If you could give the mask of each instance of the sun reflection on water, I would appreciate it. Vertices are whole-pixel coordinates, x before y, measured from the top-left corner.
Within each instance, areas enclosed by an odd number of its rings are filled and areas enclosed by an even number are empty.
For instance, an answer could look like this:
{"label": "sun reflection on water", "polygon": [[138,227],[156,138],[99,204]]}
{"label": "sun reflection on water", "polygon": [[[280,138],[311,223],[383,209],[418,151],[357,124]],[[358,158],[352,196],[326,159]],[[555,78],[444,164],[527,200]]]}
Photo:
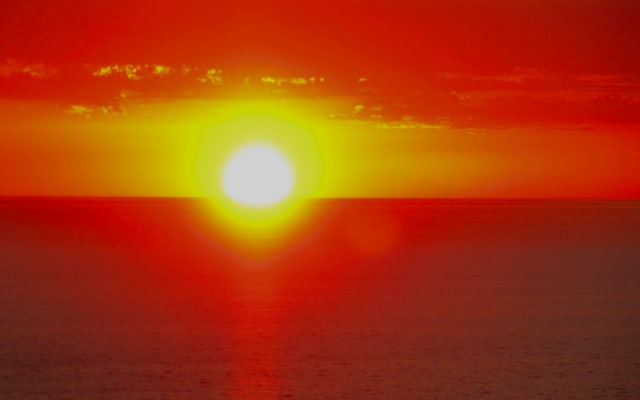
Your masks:
{"label": "sun reflection on water", "polygon": [[233,316],[234,322],[232,334],[236,342],[233,347],[234,353],[231,375],[231,399],[238,400],[260,399],[267,400],[280,398],[284,385],[283,380],[284,364],[282,360],[283,318],[283,305],[278,294],[278,282],[268,274],[244,275],[236,293],[236,299]]}

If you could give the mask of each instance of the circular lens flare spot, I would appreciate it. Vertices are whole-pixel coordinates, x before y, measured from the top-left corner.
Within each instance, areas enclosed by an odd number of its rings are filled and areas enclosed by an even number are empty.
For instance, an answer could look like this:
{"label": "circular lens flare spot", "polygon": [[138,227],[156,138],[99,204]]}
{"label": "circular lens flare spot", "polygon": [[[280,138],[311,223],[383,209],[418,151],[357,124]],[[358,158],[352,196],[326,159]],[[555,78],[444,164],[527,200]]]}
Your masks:
{"label": "circular lens flare spot", "polygon": [[222,184],[225,194],[237,203],[247,206],[261,207],[276,204],[289,196],[292,190],[294,181],[294,174],[285,156],[276,149],[267,145],[250,145],[240,149],[230,157],[223,170]]}

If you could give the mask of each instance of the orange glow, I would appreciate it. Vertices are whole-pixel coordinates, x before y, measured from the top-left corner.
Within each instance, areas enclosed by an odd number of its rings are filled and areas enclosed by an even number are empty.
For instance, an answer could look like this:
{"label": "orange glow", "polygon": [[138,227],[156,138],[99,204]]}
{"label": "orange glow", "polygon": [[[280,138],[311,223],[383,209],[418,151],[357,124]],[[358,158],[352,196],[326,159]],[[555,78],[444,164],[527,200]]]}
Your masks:
{"label": "orange glow", "polygon": [[[281,0],[269,5],[259,1],[198,2],[191,8],[172,0],[161,4],[143,0],[124,5],[116,12],[102,1],[75,8],[63,0],[53,13],[43,2],[12,3],[3,8],[3,48],[0,54],[0,117],[3,121],[0,154],[0,194],[11,196],[158,196],[221,197],[216,183],[222,163],[235,148],[252,141],[268,141],[290,156],[300,176],[292,194],[295,198],[358,197],[637,197],[640,193],[637,78],[639,50],[626,38],[638,36],[638,27],[626,2],[568,2],[565,7],[494,0],[488,8],[469,0],[457,2],[379,2],[376,7],[364,7],[360,2],[329,0],[321,7]],[[77,21],[87,21],[81,36],[76,33]],[[574,30],[555,21],[573,20]],[[58,38],[51,43],[40,40],[44,37]]]}
{"label": "orange glow", "polygon": [[368,212],[361,210],[356,210],[348,215],[345,221],[344,232],[344,239],[350,250],[359,258],[375,257],[382,256],[394,250],[394,248],[402,243],[402,215],[381,214]]}
{"label": "orange glow", "polygon": [[618,398],[640,393],[640,289],[640,0],[0,0],[0,392],[9,398],[337,399],[380,398]]}

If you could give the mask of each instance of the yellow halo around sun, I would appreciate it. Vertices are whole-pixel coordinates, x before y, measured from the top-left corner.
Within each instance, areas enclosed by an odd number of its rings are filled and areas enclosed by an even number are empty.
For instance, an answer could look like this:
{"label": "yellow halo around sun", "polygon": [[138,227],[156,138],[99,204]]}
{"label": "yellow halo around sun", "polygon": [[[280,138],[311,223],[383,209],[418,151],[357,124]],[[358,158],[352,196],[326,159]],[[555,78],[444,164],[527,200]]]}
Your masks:
{"label": "yellow halo around sun", "polygon": [[231,112],[214,123],[205,131],[197,147],[199,155],[195,175],[202,201],[197,202],[213,220],[213,227],[222,231],[230,242],[243,248],[248,254],[276,247],[284,243],[307,225],[315,215],[316,202],[306,201],[316,198],[323,186],[323,154],[314,124],[287,109],[270,106],[260,107],[241,107],[240,111]]}
{"label": "yellow halo around sun", "polygon": [[246,145],[233,153],[224,166],[221,179],[223,191],[230,199],[239,204],[252,207],[264,207],[276,204],[284,200],[291,194],[294,184],[294,173],[287,159],[280,151],[273,147],[265,144]]}

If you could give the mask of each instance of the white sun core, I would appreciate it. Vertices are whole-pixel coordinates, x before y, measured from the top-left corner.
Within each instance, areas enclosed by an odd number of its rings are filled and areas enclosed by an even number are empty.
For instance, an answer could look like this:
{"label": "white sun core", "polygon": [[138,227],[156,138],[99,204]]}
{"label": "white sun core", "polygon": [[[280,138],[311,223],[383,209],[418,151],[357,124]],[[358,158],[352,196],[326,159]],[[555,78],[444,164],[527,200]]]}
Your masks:
{"label": "white sun core", "polygon": [[235,202],[247,206],[261,207],[276,204],[289,196],[293,188],[294,180],[293,171],[286,158],[279,150],[267,145],[249,145],[238,150],[231,156],[225,165],[222,176],[222,186],[225,194]]}

